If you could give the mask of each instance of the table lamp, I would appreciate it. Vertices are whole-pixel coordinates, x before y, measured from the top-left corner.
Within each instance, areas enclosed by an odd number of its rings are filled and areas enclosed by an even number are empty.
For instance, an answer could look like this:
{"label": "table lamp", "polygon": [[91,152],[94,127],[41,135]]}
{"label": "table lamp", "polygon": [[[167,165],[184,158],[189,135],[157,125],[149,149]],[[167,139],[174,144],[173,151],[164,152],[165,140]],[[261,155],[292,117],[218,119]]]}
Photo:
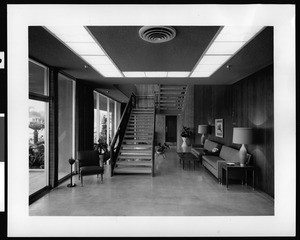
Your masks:
{"label": "table lamp", "polygon": [[204,145],[205,138],[205,134],[208,133],[208,125],[198,125],[198,133],[201,134],[202,134],[201,141],[201,145]]}
{"label": "table lamp", "polygon": [[233,128],[233,143],[239,144],[243,144],[242,145],[239,152],[240,164],[240,166],[244,167],[246,162],[247,156],[247,151],[245,145],[246,144],[252,143],[253,138],[252,129],[253,128],[239,127],[235,127],[237,128]]}

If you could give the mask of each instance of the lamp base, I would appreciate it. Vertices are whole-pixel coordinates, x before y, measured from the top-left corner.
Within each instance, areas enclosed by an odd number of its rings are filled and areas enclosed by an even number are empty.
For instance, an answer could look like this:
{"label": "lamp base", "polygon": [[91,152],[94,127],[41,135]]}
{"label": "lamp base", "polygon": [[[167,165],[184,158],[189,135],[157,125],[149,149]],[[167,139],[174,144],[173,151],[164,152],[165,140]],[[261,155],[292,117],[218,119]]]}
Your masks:
{"label": "lamp base", "polygon": [[68,184],[67,187],[71,187],[69,188],[74,187],[77,185],[75,184]]}
{"label": "lamp base", "polygon": [[202,134],[201,139],[201,145],[204,145],[205,139],[205,134]]}
{"label": "lamp base", "polygon": [[244,167],[246,164],[245,165],[247,156],[247,151],[243,143],[242,145],[239,152],[240,164],[241,167]]}

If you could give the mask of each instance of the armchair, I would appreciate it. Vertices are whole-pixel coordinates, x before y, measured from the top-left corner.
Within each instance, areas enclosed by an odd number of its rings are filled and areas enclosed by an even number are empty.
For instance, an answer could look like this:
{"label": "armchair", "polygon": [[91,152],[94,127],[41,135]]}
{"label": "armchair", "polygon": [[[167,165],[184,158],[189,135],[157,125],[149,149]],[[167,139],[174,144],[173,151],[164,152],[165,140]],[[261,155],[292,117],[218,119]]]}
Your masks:
{"label": "armchair", "polygon": [[95,151],[91,150],[89,151],[78,151],[77,160],[78,160],[79,168],[79,178],[81,181],[81,186],[83,186],[83,176],[97,174],[97,179],[100,173],[101,175],[101,183],[103,183],[103,175],[104,171],[103,162],[101,163],[99,159],[99,155],[98,151]]}

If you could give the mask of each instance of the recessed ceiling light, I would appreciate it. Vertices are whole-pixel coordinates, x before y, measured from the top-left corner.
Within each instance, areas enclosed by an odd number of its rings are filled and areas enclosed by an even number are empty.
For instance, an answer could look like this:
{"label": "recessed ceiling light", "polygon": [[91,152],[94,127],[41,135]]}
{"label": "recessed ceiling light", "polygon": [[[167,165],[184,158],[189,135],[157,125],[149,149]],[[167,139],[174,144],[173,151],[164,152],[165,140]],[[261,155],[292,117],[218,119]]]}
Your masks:
{"label": "recessed ceiling light", "polygon": [[237,52],[244,44],[244,42],[214,42],[210,47],[206,53],[207,54],[233,54]]}
{"label": "recessed ceiling light", "polygon": [[211,76],[213,72],[209,71],[210,72],[193,72],[190,77],[210,77]]}
{"label": "recessed ceiling light", "polygon": [[128,72],[127,70],[127,72],[123,72],[123,73],[125,76],[126,77],[134,77],[132,78],[139,77],[146,77],[145,72],[139,71],[136,72],[132,71]]}
{"label": "recessed ceiling light", "polygon": [[218,34],[211,44],[208,49],[194,68],[192,73],[189,77],[208,77],[212,75],[216,71],[235,54],[250,40],[262,30],[261,26],[248,27],[244,26],[231,27],[225,26]]}
{"label": "recessed ceiling light", "polygon": [[206,65],[198,64],[196,68],[193,70],[196,72],[209,72],[217,70],[220,66],[221,65]]}
{"label": "recessed ceiling light", "polygon": [[105,77],[124,77],[120,71],[106,54],[103,50],[99,43],[97,43],[87,29],[82,26],[75,26],[77,27],[69,26],[47,26],[46,29],[50,32],[84,60],[92,67],[102,75]]}
{"label": "recessed ceiling light", "polygon": [[261,26],[224,26],[222,30],[215,40],[216,42],[221,41],[239,41],[246,42],[248,41],[259,32],[262,28]]}
{"label": "recessed ceiling light", "polygon": [[158,77],[167,77],[167,72],[157,71],[153,71],[151,72],[145,72],[146,77],[155,77],[153,78]]}
{"label": "recessed ceiling light", "polygon": [[204,55],[204,56],[201,60],[199,64],[214,64],[219,65],[224,63],[232,56],[230,55]]}
{"label": "recessed ceiling light", "polygon": [[92,65],[103,65],[107,64],[107,65],[111,64],[112,66],[112,64],[110,60],[107,56],[96,56],[84,55],[80,57],[82,57],[82,58]]}
{"label": "recessed ceiling light", "polygon": [[175,77],[173,78],[182,77],[188,77],[190,73],[191,72],[181,71],[169,71],[171,72],[167,72],[167,77]]}
{"label": "recessed ceiling light", "polygon": [[105,54],[102,49],[97,45],[99,44],[93,43],[66,43],[71,49],[80,55],[105,55]]}
{"label": "recessed ceiling light", "polygon": [[46,28],[54,34],[62,41],[65,43],[70,42],[88,42],[92,43],[96,41],[91,37],[91,36],[86,30],[83,26],[46,26]]}

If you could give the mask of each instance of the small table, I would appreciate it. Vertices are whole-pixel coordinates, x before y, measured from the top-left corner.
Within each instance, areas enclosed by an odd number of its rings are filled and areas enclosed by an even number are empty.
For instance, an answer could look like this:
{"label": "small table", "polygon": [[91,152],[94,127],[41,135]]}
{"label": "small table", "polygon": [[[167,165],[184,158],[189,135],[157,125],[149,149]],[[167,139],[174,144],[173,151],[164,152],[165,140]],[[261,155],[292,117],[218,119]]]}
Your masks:
{"label": "small table", "polygon": [[230,171],[243,171],[245,176],[245,183],[247,186],[248,175],[248,171],[252,172],[252,187],[254,191],[255,173],[255,167],[253,166],[245,166],[241,167],[239,163],[236,163],[233,165],[224,164],[222,168],[221,180],[223,184],[223,171],[227,172],[226,173],[226,187],[228,190],[228,179]]}
{"label": "small table", "polygon": [[192,153],[188,152],[178,152],[179,160],[180,164],[182,162],[183,169],[184,169],[185,163],[187,160],[189,164],[189,170],[190,168],[190,162],[192,161],[194,165],[194,169],[195,171],[195,166],[196,162],[200,162],[198,157],[194,156]]}

